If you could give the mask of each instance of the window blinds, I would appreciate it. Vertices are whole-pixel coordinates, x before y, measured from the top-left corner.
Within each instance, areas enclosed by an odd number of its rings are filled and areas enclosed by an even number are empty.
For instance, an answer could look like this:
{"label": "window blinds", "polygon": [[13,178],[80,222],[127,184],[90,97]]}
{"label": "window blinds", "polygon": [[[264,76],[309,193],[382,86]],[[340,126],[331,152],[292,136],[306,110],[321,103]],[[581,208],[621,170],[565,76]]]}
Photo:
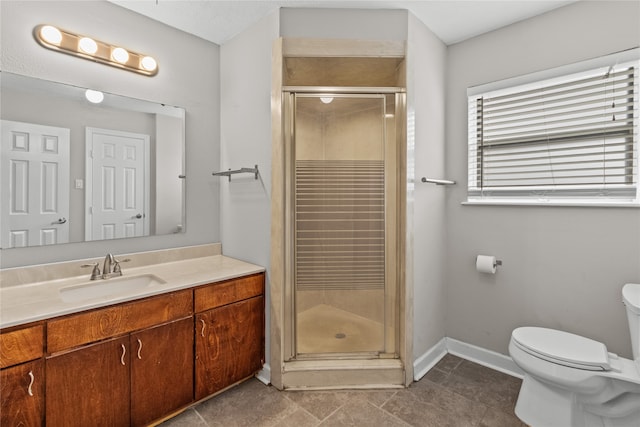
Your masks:
{"label": "window blinds", "polygon": [[611,67],[605,67],[582,73],[476,95],[469,97],[469,197],[513,196],[611,198],[636,199],[638,180],[638,149],[637,134],[638,112],[638,61]]}

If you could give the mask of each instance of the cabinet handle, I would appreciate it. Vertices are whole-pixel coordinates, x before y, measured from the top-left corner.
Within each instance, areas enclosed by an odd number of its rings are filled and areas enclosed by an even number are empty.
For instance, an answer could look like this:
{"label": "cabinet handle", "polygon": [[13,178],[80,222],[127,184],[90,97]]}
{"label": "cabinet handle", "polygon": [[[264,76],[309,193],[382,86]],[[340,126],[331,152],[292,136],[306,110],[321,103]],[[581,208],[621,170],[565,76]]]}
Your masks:
{"label": "cabinet handle", "polygon": [[124,344],[121,344],[122,350],[121,361],[121,363],[124,367],[125,363],[124,359],[126,352],[126,348]]}
{"label": "cabinet handle", "polygon": [[141,350],[143,345],[141,340],[139,339],[137,339],[139,345],[137,353],[137,358],[141,360]]}
{"label": "cabinet handle", "polygon": [[206,324],[204,320],[205,319],[200,319],[200,322],[202,322],[202,326],[201,335],[203,337],[205,337],[204,333]]}
{"label": "cabinet handle", "polygon": [[31,370],[28,374],[30,378],[30,382],[28,386],[28,392],[29,396],[33,396],[32,386],[33,386],[35,378],[33,373]]}

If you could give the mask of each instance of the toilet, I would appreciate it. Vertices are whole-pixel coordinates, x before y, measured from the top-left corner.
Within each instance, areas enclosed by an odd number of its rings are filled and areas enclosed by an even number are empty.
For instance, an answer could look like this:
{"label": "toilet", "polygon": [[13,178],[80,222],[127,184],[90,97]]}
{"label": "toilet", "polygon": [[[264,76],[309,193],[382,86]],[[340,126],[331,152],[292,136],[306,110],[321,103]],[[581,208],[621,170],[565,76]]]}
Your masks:
{"label": "toilet", "polygon": [[538,327],[519,327],[512,332],[509,348],[509,352],[513,360],[525,373],[515,409],[516,415],[524,422],[532,427],[640,427],[640,284],[625,284],[622,290],[623,300],[626,308],[631,336],[633,360],[623,358],[609,352],[603,343],[563,331]]}

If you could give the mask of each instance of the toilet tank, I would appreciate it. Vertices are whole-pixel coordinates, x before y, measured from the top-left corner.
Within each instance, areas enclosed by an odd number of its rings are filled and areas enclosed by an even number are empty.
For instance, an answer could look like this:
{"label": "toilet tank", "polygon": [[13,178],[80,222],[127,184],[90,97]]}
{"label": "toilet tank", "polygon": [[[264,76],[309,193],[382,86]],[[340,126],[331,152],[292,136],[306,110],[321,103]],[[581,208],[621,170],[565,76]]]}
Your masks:
{"label": "toilet tank", "polygon": [[623,300],[626,307],[631,339],[633,358],[636,362],[640,360],[640,284],[636,284],[628,283],[630,284],[625,284],[622,290]]}

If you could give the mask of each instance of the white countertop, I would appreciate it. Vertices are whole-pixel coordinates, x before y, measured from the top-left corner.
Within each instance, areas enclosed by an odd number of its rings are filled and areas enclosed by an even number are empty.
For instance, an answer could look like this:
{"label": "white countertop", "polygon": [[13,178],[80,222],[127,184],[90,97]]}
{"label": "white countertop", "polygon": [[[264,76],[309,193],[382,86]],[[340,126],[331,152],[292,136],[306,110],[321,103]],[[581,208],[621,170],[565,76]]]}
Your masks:
{"label": "white countertop", "polygon": [[107,287],[110,281],[118,278],[89,280],[90,274],[61,279],[0,288],[0,328],[8,327],[123,302],[183,289],[213,282],[221,281],[265,271],[262,267],[221,255],[210,256],[143,266],[128,269],[126,264],[122,264],[123,278],[150,274],[156,276],[166,283],[132,291],[127,290],[107,297],[99,297],[76,302],[64,302],[60,296],[60,290],[65,287],[101,282]]}

